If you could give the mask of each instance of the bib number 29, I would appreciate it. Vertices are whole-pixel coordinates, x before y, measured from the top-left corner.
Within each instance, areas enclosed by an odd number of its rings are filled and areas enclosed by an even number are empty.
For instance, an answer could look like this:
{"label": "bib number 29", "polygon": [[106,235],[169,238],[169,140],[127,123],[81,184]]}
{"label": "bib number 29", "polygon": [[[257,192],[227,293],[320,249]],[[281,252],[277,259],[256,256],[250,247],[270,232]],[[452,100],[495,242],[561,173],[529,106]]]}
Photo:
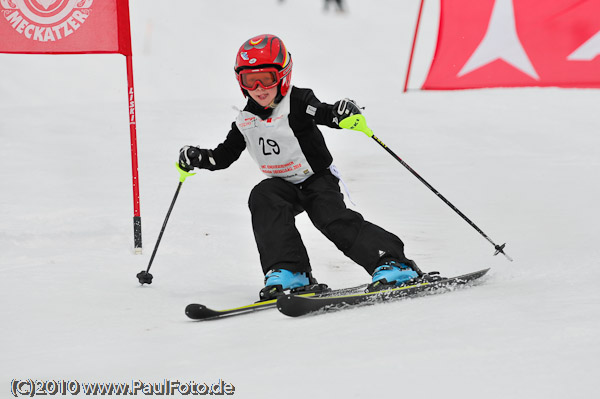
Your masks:
{"label": "bib number 29", "polygon": [[263,154],[265,155],[280,154],[280,148],[276,141],[269,139],[265,140],[262,136],[259,139],[259,144],[262,148]]}

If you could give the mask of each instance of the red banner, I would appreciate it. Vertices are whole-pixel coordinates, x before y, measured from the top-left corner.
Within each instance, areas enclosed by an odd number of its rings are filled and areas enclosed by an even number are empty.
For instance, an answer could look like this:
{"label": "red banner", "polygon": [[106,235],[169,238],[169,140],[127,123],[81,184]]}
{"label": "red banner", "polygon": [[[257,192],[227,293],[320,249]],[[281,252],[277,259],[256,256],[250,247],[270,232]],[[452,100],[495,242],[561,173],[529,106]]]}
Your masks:
{"label": "red banner", "polygon": [[441,12],[437,46],[428,76],[422,89],[462,89],[488,87],[534,86],[579,87],[600,88],[600,0],[441,0]]}
{"label": "red banner", "polygon": [[131,45],[128,0],[0,0],[0,53],[48,53],[55,54],[78,53],[119,53],[131,56]]}
{"label": "red banner", "polygon": [[138,168],[134,88],[128,0],[0,0],[0,53],[41,54],[119,53],[125,55],[127,69],[129,120],[131,144],[132,171],[134,210],[134,244],[136,253],[141,253],[142,247]]}

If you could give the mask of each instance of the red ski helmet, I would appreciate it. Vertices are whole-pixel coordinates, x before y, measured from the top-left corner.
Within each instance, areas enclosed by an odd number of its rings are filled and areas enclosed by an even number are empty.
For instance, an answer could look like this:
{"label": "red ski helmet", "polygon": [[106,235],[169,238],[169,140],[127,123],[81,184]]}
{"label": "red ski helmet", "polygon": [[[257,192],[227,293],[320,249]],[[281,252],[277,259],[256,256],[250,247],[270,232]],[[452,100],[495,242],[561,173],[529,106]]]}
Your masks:
{"label": "red ski helmet", "polygon": [[[234,68],[238,82],[243,93],[246,97],[248,88],[243,79],[244,75],[256,72],[256,73],[267,72],[275,68],[276,72],[274,78],[279,88],[279,93],[282,97],[286,95],[290,87],[292,67],[292,59],[283,42],[279,37],[269,34],[261,34],[246,41],[238,50]],[[272,85],[261,82],[261,86],[266,87],[271,87]]]}

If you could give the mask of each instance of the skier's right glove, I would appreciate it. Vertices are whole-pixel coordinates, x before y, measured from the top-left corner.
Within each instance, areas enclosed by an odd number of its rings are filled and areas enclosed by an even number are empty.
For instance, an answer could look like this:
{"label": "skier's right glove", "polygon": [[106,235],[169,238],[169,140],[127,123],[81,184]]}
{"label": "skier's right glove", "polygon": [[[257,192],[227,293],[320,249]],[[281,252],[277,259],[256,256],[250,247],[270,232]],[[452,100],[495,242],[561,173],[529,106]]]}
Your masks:
{"label": "skier's right glove", "polygon": [[345,99],[338,101],[334,104],[332,112],[333,114],[333,120],[339,127],[339,123],[346,118],[357,114],[361,114],[361,110],[359,106],[352,100],[345,98]]}
{"label": "skier's right glove", "polygon": [[192,170],[196,167],[200,168],[201,152],[200,148],[186,145],[180,149],[179,160],[179,167],[183,170],[188,172]]}

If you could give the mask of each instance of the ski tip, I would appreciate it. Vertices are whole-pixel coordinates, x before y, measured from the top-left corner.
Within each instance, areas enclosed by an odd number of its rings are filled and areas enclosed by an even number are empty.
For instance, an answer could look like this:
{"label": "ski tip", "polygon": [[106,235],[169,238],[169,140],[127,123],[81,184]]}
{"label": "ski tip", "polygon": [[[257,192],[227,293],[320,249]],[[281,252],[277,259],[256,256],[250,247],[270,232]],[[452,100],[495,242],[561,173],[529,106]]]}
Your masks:
{"label": "ski tip", "polygon": [[206,306],[199,304],[188,304],[185,309],[185,313],[188,317],[193,318],[200,312],[206,309]]}
{"label": "ski tip", "polygon": [[294,295],[289,294],[281,296],[277,299],[277,307],[280,312],[286,316],[295,317],[300,316],[305,313],[300,313],[295,305],[295,303],[298,297]]}

